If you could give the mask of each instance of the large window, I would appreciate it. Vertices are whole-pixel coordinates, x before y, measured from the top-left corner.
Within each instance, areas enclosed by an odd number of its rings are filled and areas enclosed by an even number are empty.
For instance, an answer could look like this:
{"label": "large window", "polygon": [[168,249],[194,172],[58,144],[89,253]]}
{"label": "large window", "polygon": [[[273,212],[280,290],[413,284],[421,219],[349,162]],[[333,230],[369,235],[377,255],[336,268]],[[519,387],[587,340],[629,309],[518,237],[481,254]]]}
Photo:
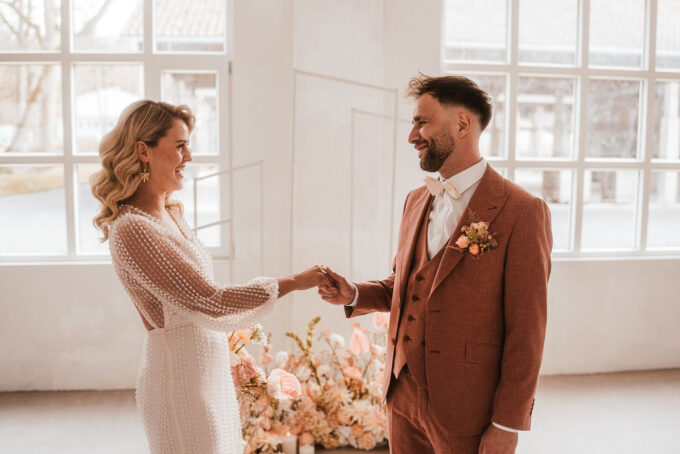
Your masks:
{"label": "large window", "polygon": [[230,203],[219,196],[228,192],[229,178],[204,178],[197,180],[198,206],[194,206],[192,179],[230,168],[229,132],[230,44],[231,1],[219,0],[193,2],[182,0],[7,0],[0,3],[0,260],[83,260],[108,254],[108,246],[99,242],[100,235],[91,224],[98,207],[90,191],[88,179],[99,167],[98,144],[103,134],[112,128],[123,108],[135,100],[147,98],[189,105],[197,117],[197,126],[191,138],[193,161],[188,167],[185,188],[175,195],[185,204],[187,220],[193,222],[196,207],[199,225],[216,224],[199,232],[202,241],[220,251],[227,242],[226,225],[218,223]]}
{"label": "large window", "polygon": [[680,34],[678,30],[680,0],[475,0],[444,0],[443,65],[445,72],[468,75],[494,97],[494,118],[481,139],[482,152],[496,168],[550,205],[553,217],[554,251],[562,256],[641,255],[666,255],[680,252]]}

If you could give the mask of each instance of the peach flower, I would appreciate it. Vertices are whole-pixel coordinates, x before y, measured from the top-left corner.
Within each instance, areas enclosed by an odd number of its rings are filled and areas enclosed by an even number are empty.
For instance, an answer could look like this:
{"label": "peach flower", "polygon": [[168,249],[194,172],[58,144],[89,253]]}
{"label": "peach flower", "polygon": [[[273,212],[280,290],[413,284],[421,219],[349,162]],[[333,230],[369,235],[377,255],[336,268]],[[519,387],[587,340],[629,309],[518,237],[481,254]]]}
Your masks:
{"label": "peach flower", "polygon": [[267,387],[268,394],[272,397],[280,400],[295,399],[301,396],[301,386],[297,378],[293,375],[280,368],[274,368],[271,372],[267,381],[268,382]]}
{"label": "peach flower", "polygon": [[365,450],[372,450],[377,445],[376,440],[374,436],[369,433],[365,433],[365,434],[357,438],[357,443],[359,448]]}
{"label": "peach flower", "polygon": [[364,428],[362,425],[358,424],[354,424],[352,427],[351,432],[354,437],[358,438],[364,435]]}
{"label": "peach flower", "polygon": [[302,446],[313,445],[315,441],[314,438],[311,433],[307,432],[303,432],[305,433],[302,433],[299,439],[301,447]]}
{"label": "peach flower", "polygon": [[362,375],[360,370],[355,367],[344,367],[343,370],[344,375],[349,378],[360,379]]}
{"label": "peach flower", "polygon": [[350,416],[347,412],[340,408],[337,412],[337,418],[339,423],[343,425],[349,425],[351,421],[351,417]]}
{"label": "peach flower", "polygon": [[457,240],[455,244],[459,247],[459,248],[464,249],[470,245],[470,241],[468,237],[464,235],[461,235]]}
{"label": "peach flower", "polygon": [[479,247],[477,244],[473,244],[469,246],[469,252],[473,255],[477,255],[479,252]]}
{"label": "peach flower", "polygon": [[387,326],[389,322],[390,316],[389,312],[375,312],[373,318],[373,325],[375,329],[381,329],[386,326]]}
{"label": "peach flower", "polygon": [[369,347],[370,343],[366,335],[363,331],[358,323],[354,323],[354,327],[350,341],[350,349],[354,355],[358,355],[369,351]]}

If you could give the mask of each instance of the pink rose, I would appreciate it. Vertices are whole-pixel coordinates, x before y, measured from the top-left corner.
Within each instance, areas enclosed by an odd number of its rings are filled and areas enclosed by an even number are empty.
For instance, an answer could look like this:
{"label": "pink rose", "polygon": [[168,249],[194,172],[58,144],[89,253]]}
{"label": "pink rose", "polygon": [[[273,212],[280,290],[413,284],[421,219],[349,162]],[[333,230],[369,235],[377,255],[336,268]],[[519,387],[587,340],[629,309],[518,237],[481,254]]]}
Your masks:
{"label": "pink rose", "polygon": [[455,244],[459,247],[459,248],[464,249],[470,245],[470,241],[468,237],[464,235],[461,235],[457,240]]}
{"label": "pink rose", "polygon": [[479,246],[476,244],[471,244],[469,248],[469,252],[473,255],[477,255],[479,252]]}
{"label": "pink rose", "polygon": [[389,322],[390,316],[389,312],[375,312],[373,318],[373,325],[375,329],[381,329],[386,326],[387,326]]}
{"label": "pink rose", "polygon": [[365,352],[369,352],[369,341],[367,337],[363,331],[358,323],[355,323],[350,342],[350,349],[354,355],[358,355]]}
{"label": "pink rose", "polygon": [[238,388],[242,387],[245,384],[250,382],[252,378],[260,374],[260,370],[255,361],[250,355],[246,354],[241,357],[241,362],[232,368],[232,377],[234,381],[234,385]]}

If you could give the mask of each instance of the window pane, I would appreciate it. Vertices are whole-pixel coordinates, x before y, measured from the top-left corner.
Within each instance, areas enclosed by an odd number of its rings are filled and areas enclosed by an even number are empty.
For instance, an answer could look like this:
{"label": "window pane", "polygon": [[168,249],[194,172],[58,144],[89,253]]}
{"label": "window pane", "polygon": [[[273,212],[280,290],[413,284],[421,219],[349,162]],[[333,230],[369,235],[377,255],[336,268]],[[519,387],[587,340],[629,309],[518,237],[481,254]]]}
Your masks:
{"label": "window pane", "polygon": [[506,0],[476,0],[472,2],[463,0],[445,0],[445,60],[474,61],[501,62],[507,61],[507,7]]}
{"label": "window pane", "polygon": [[35,0],[33,1],[6,1],[0,2],[0,52],[52,51],[61,49],[61,0]]}
{"label": "window pane", "polygon": [[195,130],[192,134],[191,149],[195,154],[208,154],[215,155],[219,153],[219,132],[217,75],[211,72],[194,73],[179,72],[163,72],[162,79],[162,100],[175,104],[186,104],[191,108],[196,118]]}
{"label": "window pane", "polygon": [[578,19],[578,0],[563,0],[556,2],[548,2],[544,0],[520,0],[519,5],[519,63],[541,63],[571,65],[576,65],[576,54]]}
{"label": "window pane", "polygon": [[680,160],[680,82],[661,82],[656,84],[655,91],[655,98],[653,107],[654,111],[654,120],[652,142],[652,158],[662,160]]}
{"label": "window pane", "polygon": [[515,172],[515,182],[534,195],[543,199],[549,205],[552,217],[553,251],[563,251],[571,249],[570,233],[572,204],[572,186],[573,172],[569,170],[527,169],[518,168]]}
{"label": "window pane", "polygon": [[645,0],[590,0],[590,10],[589,57],[591,66],[642,67],[645,21]]}
{"label": "window pane", "polygon": [[161,52],[225,52],[226,22],[226,8],[227,2],[222,0],[204,0],[197,2],[166,0],[154,0],[155,50]]}
{"label": "window pane", "polygon": [[636,204],[638,188],[638,172],[634,170],[605,171],[587,170],[584,176],[584,195],[582,237],[582,250],[611,249],[634,249],[636,242]]}
{"label": "window pane", "polygon": [[75,33],[73,39],[75,50],[85,52],[141,52],[143,48],[143,0],[72,0],[72,8]]}
{"label": "window pane", "polygon": [[674,248],[680,248],[680,171],[652,171],[651,178],[647,240],[647,249]]}
{"label": "window pane", "polygon": [[587,122],[587,158],[637,158],[639,105],[641,85],[640,81],[610,80],[590,80],[588,93]]}
{"label": "window pane", "polygon": [[493,111],[491,121],[480,137],[480,151],[483,156],[489,158],[501,158],[505,156],[505,128],[506,84],[506,75],[470,75],[466,75],[475,82],[492,97]]}
{"label": "window pane", "polygon": [[516,148],[518,158],[568,158],[572,156],[574,137],[574,103],[575,79],[567,78],[554,78],[520,77],[518,83],[518,103]]}
{"label": "window pane", "polygon": [[[222,218],[220,211],[220,178],[228,178],[228,175],[220,175],[198,180],[197,187],[197,202],[198,222],[199,226],[218,221]],[[190,226],[195,228],[194,217],[193,183],[195,178],[219,172],[219,167],[215,164],[208,164],[198,165],[188,164],[185,171],[184,185],[183,189],[175,193],[173,197],[184,204],[184,216]],[[209,246],[220,246],[221,225],[219,226],[198,230],[198,237],[205,244]]]}
{"label": "window pane", "polygon": [[63,153],[63,136],[61,70],[59,65],[19,64],[0,65],[0,152],[31,153]]}
{"label": "window pane", "polygon": [[74,69],[75,113],[76,147],[77,153],[88,154],[97,154],[99,142],[104,134],[113,128],[119,116],[125,107],[143,97],[143,74],[142,65],[92,64],[75,64]]}
{"label": "window pane", "polygon": [[81,164],[76,166],[77,184],[76,195],[78,238],[78,253],[91,254],[108,254],[109,250],[108,243],[102,243],[98,240],[102,237],[102,233],[93,226],[93,219],[100,210],[100,204],[92,194],[89,179],[92,175],[103,167],[99,164]]}
{"label": "window pane", "polygon": [[66,237],[65,213],[64,175],[62,166],[17,166],[0,166],[0,255],[40,255],[65,254],[67,250]]}
{"label": "window pane", "polygon": [[680,16],[680,0],[658,0],[657,21],[657,44],[656,65],[657,69],[664,70],[680,70],[680,33],[678,33],[678,23]]}

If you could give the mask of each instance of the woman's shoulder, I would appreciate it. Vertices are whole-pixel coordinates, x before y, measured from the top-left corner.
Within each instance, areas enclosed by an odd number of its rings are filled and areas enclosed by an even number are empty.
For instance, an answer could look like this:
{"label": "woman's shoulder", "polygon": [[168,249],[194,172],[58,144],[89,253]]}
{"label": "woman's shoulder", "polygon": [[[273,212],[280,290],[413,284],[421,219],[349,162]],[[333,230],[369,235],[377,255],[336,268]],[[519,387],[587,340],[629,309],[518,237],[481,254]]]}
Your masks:
{"label": "woman's shoulder", "polygon": [[142,229],[146,230],[155,228],[156,224],[149,214],[131,205],[123,204],[120,207],[120,213],[110,225],[110,233],[108,234],[114,236],[118,233],[128,232],[131,230],[137,230]]}

